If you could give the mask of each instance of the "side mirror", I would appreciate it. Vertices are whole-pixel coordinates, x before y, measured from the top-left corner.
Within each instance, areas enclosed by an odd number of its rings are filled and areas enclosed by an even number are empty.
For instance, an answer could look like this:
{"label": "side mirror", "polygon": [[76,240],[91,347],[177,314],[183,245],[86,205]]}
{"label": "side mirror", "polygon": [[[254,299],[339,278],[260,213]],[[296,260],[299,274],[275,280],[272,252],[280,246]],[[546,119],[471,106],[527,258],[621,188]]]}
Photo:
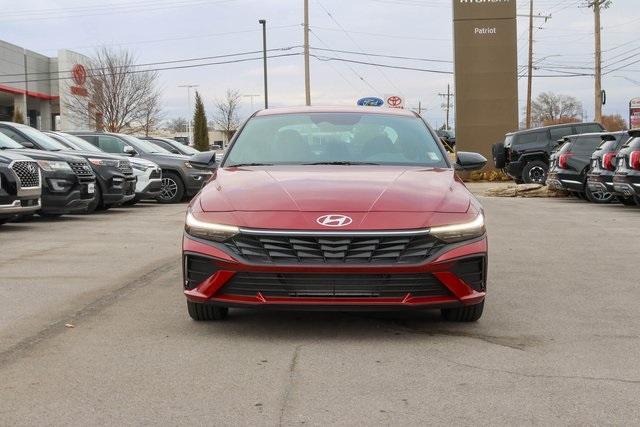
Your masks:
{"label": "side mirror", "polygon": [[130,146],[124,146],[123,149],[123,153],[128,156],[134,156],[139,153],[132,147]]}
{"label": "side mirror", "polygon": [[24,140],[21,144],[23,147],[31,149],[36,148],[35,144],[28,140]]}
{"label": "side mirror", "polygon": [[470,171],[482,169],[486,165],[487,161],[485,157],[478,153],[472,152],[457,152],[455,167],[456,170],[466,171]]}
{"label": "side mirror", "polygon": [[216,156],[215,152],[211,151],[205,151],[207,152],[202,152],[194,155],[190,157],[189,162],[192,165],[197,168],[206,169],[215,169],[217,166],[216,160]]}

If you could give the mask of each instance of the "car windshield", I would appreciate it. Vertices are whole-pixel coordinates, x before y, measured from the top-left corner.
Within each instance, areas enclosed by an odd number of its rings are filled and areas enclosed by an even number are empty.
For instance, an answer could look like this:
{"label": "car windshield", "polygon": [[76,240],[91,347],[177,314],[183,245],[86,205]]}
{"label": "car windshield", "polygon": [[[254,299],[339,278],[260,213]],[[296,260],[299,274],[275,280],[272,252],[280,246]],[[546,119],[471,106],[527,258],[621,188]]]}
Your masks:
{"label": "car windshield", "polygon": [[0,149],[24,149],[24,147],[20,144],[14,141],[14,140],[2,133],[0,133]]}
{"label": "car windshield", "polygon": [[74,135],[63,133],[58,133],[59,136],[65,140],[72,146],[79,150],[95,152],[103,152],[99,148],[90,143],[83,139]]}
{"label": "car windshield", "polygon": [[227,155],[224,166],[249,165],[273,165],[277,164],[296,165],[327,164],[351,165],[356,164],[409,165],[436,167],[448,167],[441,149],[432,134],[422,120],[416,117],[412,117],[375,113],[313,113],[268,115],[251,119],[242,130]]}
{"label": "car windshield", "polygon": [[171,152],[148,141],[139,139],[128,135],[121,134],[119,137],[131,144],[135,148],[145,153],[152,154],[172,154]]}
{"label": "car windshield", "polygon": [[54,151],[67,150],[67,147],[66,147],[54,139],[47,135],[29,126],[23,125],[18,125],[15,127],[29,138],[33,140],[42,148],[48,151]]}
{"label": "car windshield", "polygon": [[194,148],[176,141],[171,141],[163,140],[175,147],[179,150],[184,153],[191,154],[196,154],[201,152]]}

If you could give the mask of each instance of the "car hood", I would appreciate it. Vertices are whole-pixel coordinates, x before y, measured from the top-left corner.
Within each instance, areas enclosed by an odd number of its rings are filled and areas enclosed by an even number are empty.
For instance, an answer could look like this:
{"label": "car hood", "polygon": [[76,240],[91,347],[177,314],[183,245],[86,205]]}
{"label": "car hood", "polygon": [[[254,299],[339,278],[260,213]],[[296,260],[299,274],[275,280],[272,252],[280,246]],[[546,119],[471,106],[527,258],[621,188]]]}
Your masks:
{"label": "car hood", "polygon": [[200,208],[206,212],[225,212],[243,211],[247,212],[274,211],[340,213],[407,212],[432,212],[463,213],[468,211],[472,196],[451,169],[384,166],[284,166],[263,168],[220,168],[210,183],[202,191],[199,198]]}
{"label": "car hood", "polygon": [[17,149],[11,151],[28,157],[33,159],[40,160],[63,161],[82,162],[85,160],[82,158],[77,156],[73,156],[60,151],[52,152],[34,149]]}

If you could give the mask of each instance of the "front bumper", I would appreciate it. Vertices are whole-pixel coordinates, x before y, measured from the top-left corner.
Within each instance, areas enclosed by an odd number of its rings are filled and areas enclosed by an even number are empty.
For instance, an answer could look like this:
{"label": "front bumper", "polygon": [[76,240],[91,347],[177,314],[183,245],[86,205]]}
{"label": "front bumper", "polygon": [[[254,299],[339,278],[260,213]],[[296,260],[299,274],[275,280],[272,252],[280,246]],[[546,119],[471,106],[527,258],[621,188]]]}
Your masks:
{"label": "front bumper", "polygon": [[78,177],[74,174],[61,173],[57,172],[45,172],[43,175],[42,202],[42,213],[55,214],[80,213],[85,211],[95,196],[95,188],[96,182],[95,177]]}
{"label": "front bumper", "polygon": [[186,175],[186,190],[187,196],[192,196],[198,193],[202,187],[206,184],[212,175],[212,172],[208,170],[200,170],[196,169],[194,170],[189,170]]}
{"label": "front bumper", "polygon": [[161,178],[162,174],[160,168],[149,168],[144,172],[134,169],[134,174],[136,175],[137,181],[135,187],[135,193],[134,195],[136,200],[149,199],[155,199],[160,194],[162,185]]}
{"label": "front bumper", "polygon": [[[446,246],[419,264],[394,264],[388,265],[368,264],[340,265],[314,264],[294,265],[250,264],[237,259],[214,244],[185,235],[183,239],[183,274],[184,294],[189,301],[226,306],[239,306],[263,308],[329,309],[396,309],[453,307],[477,304],[484,300],[486,291],[487,241],[486,236],[472,241]],[[397,291],[415,283],[405,281],[413,277],[427,280],[429,287],[413,292]],[[459,268],[464,262],[466,266],[470,260],[481,266],[471,273],[475,279],[471,280],[468,271]],[[248,285],[247,278],[264,287],[263,292]],[[188,264],[193,260],[199,263],[199,274]],[[364,280],[376,280],[375,293]],[[339,285],[349,286],[347,292],[336,293]],[[333,296],[327,296],[327,286],[333,286]],[[312,280],[314,289],[304,288]],[[303,291],[298,287],[292,291],[299,283],[303,285]]]}

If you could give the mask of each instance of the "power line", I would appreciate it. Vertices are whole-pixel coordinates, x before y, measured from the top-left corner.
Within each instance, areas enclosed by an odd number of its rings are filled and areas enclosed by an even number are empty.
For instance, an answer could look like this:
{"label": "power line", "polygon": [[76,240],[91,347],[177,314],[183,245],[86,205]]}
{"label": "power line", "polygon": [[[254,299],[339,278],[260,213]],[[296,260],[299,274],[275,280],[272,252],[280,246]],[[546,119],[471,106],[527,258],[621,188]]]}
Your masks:
{"label": "power line", "polygon": [[326,49],[314,47],[310,48],[314,50],[326,51],[349,54],[358,55],[368,56],[373,57],[379,57],[395,59],[402,59],[420,61],[427,62],[431,62],[453,64],[452,60],[433,59],[417,57],[413,57],[390,55],[380,54],[365,52],[361,52],[345,50],[330,49]]}

